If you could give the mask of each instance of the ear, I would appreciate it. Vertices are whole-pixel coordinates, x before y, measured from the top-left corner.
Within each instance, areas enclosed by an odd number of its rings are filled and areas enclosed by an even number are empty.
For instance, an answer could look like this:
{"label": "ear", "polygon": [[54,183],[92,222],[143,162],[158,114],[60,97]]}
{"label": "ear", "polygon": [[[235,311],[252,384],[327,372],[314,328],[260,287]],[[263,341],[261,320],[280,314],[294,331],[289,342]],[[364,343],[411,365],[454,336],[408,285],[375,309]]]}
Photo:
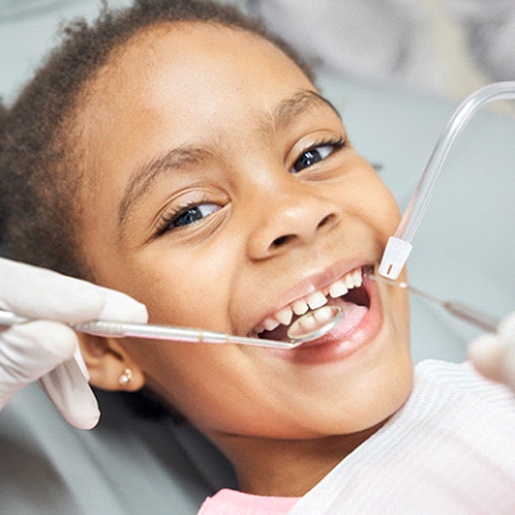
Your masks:
{"label": "ear", "polygon": [[130,356],[120,343],[118,339],[99,337],[79,332],[78,336],[82,354],[90,375],[90,381],[91,385],[105,390],[116,391],[136,391],[142,388],[145,383],[145,376],[142,370]]}

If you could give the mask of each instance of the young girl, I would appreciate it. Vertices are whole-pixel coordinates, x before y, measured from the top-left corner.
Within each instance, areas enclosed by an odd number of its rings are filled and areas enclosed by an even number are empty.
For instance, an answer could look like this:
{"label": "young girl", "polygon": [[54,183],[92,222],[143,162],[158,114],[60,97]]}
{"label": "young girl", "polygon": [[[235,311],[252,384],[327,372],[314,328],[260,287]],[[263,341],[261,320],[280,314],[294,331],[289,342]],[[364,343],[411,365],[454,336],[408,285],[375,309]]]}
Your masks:
{"label": "young girl", "polygon": [[[66,41],[42,68],[6,115],[2,140],[3,209],[8,215],[6,239],[13,257],[85,279],[127,293],[147,306],[151,322],[196,327],[236,334],[281,339],[293,318],[326,303],[341,305],[346,316],[329,335],[294,350],[120,340],[81,335],[81,347],[94,386],[110,390],[136,391],[144,387],[183,415],[221,449],[233,463],[243,494],[225,491],[206,502],[201,513],[324,512],[369,512],[405,509],[409,512],[466,510],[473,505],[499,513],[514,509],[515,462],[508,437],[515,420],[508,391],[480,380],[468,368],[426,364],[414,375],[410,357],[408,300],[405,291],[378,284],[369,278],[400,218],[396,203],[371,166],[353,150],[339,114],[315,87],[309,72],[288,47],[230,8],[199,1],[140,0],[131,8],[118,13],[105,12],[92,28],[80,23],[68,30]],[[472,471],[462,482],[455,468]]]}

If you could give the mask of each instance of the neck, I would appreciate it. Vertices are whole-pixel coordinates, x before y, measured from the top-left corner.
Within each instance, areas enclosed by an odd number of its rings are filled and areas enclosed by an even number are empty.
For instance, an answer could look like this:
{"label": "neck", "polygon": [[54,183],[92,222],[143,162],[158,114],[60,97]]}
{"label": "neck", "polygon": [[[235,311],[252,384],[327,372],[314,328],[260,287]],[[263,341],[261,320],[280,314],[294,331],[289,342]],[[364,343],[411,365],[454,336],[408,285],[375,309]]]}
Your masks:
{"label": "neck", "polygon": [[241,490],[256,495],[290,497],[299,497],[305,494],[319,482],[339,463],[385,424],[382,422],[378,425],[360,432],[347,435],[335,436],[311,440],[268,440],[226,435],[213,439],[232,463],[235,468]]}

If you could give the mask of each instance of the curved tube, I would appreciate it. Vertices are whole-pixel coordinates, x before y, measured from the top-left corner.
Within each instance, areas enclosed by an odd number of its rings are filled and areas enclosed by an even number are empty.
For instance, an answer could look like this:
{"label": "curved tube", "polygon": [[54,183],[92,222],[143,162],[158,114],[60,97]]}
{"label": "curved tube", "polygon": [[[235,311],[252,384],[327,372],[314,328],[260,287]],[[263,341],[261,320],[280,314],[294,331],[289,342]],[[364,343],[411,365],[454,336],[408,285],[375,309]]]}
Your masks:
{"label": "curved tube", "polygon": [[515,99],[515,80],[490,84],[478,90],[469,96],[459,105],[439,138],[415,191],[395,233],[389,240],[382,258],[379,270],[380,274],[391,279],[397,279],[401,272],[408,258],[412,248],[412,241],[427,207],[440,172],[447,157],[459,134],[475,113],[485,104],[495,100]]}

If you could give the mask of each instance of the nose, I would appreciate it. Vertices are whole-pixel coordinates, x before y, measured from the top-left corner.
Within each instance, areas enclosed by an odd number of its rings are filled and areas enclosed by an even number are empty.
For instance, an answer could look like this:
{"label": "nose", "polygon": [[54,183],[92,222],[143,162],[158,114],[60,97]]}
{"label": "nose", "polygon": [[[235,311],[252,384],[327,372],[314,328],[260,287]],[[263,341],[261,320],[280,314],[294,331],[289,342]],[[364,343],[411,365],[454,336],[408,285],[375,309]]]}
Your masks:
{"label": "nose", "polygon": [[318,193],[302,183],[293,185],[291,182],[288,186],[274,192],[261,202],[257,209],[261,216],[254,218],[254,229],[250,235],[248,247],[251,258],[256,259],[265,259],[282,253],[291,248],[295,247],[311,245],[324,234],[328,234],[338,224],[342,217],[342,209],[339,204]]}

